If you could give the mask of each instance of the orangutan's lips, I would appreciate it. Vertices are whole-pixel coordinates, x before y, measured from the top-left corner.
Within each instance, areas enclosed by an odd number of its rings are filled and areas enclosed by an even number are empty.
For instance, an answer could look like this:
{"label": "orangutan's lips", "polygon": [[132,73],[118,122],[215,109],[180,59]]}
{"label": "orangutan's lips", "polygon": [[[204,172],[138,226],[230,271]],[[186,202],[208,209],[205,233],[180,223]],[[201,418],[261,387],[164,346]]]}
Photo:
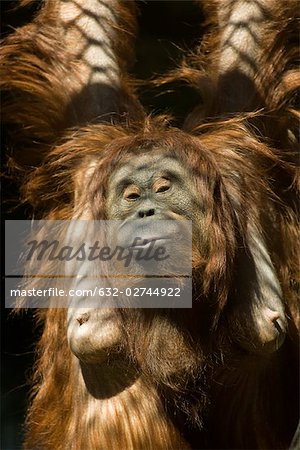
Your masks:
{"label": "orangutan's lips", "polygon": [[128,247],[134,250],[135,249],[145,249],[151,246],[156,246],[157,244],[161,246],[166,242],[170,240],[172,238],[165,236],[161,237],[159,237],[139,238],[135,239],[133,243]]}

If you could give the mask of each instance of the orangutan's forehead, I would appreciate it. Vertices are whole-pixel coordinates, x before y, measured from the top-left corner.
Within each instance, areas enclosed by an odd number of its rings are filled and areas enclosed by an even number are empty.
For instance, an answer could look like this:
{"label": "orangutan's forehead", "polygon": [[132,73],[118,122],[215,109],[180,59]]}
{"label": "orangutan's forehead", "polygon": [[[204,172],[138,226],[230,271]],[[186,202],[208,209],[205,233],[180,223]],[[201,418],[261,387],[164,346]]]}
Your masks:
{"label": "orangutan's forehead", "polygon": [[123,179],[131,177],[136,173],[141,172],[147,173],[150,175],[156,173],[175,175],[180,176],[187,175],[187,172],[182,163],[174,156],[162,151],[149,154],[151,153],[141,155],[133,156],[124,161],[120,165],[113,175],[114,183],[120,183]]}

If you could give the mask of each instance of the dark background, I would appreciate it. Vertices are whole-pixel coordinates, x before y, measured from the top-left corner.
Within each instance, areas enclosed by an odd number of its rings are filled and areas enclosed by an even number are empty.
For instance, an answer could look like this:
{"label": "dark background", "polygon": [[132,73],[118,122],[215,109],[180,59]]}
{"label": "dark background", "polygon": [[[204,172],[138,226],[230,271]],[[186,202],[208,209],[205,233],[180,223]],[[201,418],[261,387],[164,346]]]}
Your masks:
{"label": "dark background", "polygon": [[[203,20],[200,8],[190,0],[180,1],[152,1],[138,1],[140,11],[139,20],[139,33],[137,41],[136,62],[134,69],[134,75],[141,79],[147,79],[175,67],[180,60],[181,55],[194,47],[203,31],[201,27]],[[22,429],[30,387],[30,377],[34,360],[34,344],[38,337],[41,330],[36,327],[32,311],[12,316],[11,311],[4,309],[2,299],[1,322],[1,392],[2,396],[1,407],[1,450],[13,450],[21,448],[22,436]],[[199,99],[183,85],[169,87],[176,91],[162,95],[161,91],[143,88],[140,95],[142,101],[149,112],[175,114],[179,125],[185,115]],[[17,1],[5,1],[1,0],[1,34],[3,38],[16,28],[29,22],[38,9],[41,2],[37,0],[32,6],[16,10]],[[18,190],[14,182],[3,178],[2,205],[2,231],[4,219],[29,219],[31,212],[29,206],[18,207]],[[9,154],[7,135],[9,130],[2,127],[1,132],[2,148]],[[2,150],[2,173],[6,160]],[[2,244],[4,243],[4,237],[2,232]]]}

